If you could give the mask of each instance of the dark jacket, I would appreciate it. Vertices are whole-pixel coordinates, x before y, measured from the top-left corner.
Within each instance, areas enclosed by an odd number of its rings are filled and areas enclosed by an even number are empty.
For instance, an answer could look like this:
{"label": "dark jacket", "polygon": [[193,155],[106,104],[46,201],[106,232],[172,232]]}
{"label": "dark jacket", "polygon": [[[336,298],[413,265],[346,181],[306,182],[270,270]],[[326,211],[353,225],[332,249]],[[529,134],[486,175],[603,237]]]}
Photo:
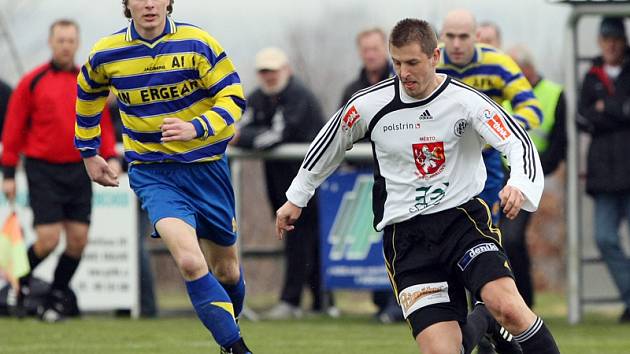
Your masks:
{"label": "dark jacket", "polygon": [[[343,107],[355,92],[373,85],[374,84],[369,82],[365,68],[362,68],[358,78],[346,86],[343,93],[342,99],[340,103],[340,107]],[[391,77],[394,75],[394,71],[391,65],[388,63],[387,67],[383,71],[379,79],[379,82],[386,79]]]}
{"label": "dark jacket", "polygon": [[[630,48],[626,48],[622,69],[618,77],[614,80],[610,79],[604,71],[602,58],[596,58],[591,68],[584,78],[578,106],[578,129],[590,133],[591,139],[587,160],[587,190],[588,194],[623,192],[630,192],[630,163],[627,159],[630,155]],[[595,108],[597,100],[604,100],[604,112],[597,112]]]}
{"label": "dark jacket", "polygon": [[282,143],[288,143],[311,142],[315,137],[324,123],[324,117],[319,103],[312,92],[305,87],[297,78],[291,77],[285,89],[277,95],[269,96],[260,89],[255,90],[247,99],[248,106],[242,121],[243,125],[239,127],[239,137],[236,145],[241,147],[262,150],[271,148]]}
{"label": "dark jacket", "polygon": [[[312,92],[294,77],[291,77],[285,89],[277,95],[270,96],[258,89],[247,98],[248,106],[239,129],[239,137],[235,145],[245,148],[260,150],[268,149],[283,143],[309,143],[314,139],[324,123],[324,117],[319,103]],[[301,161],[279,161],[267,160],[264,164],[267,191],[268,197],[274,210],[278,209],[286,200],[285,193],[301,166]],[[310,224],[309,228],[315,228],[317,224],[317,207],[304,209],[309,210],[307,217],[302,221]],[[316,198],[311,200],[310,205],[316,205]]]}

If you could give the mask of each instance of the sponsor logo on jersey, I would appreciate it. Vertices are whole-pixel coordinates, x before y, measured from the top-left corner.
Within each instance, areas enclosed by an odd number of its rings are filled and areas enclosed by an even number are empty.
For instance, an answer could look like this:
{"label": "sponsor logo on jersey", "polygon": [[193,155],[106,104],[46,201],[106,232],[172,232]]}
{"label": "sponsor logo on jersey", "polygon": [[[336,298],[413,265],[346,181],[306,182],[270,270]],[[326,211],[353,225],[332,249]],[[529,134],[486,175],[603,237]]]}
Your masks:
{"label": "sponsor logo on jersey", "polygon": [[416,130],[421,128],[421,124],[419,123],[391,123],[393,124],[385,125],[383,127],[383,132],[392,132],[408,130]]}
{"label": "sponsor logo on jersey", "polygon": [[428,110],[424,110],[426,111],[422,112],[418,118],[420,119],[418,120],[424,121],[429,120],[433,120],[434,118],[430,113]]}
{"label": "sponsor logo on jersey", "polygon": [[503,120],[497,113],[492,113],[487,109],[483,111],[484,117],[488,119],[486,123],[491,130],[502,140],[507,139],[511,134],[509,130],[507,129]]}
{"label": "sponsor logo on jersey", "polygon": [[420,178],[424,178],[427,179],[442,172],[445,166],[444,164],[446,160],[445,155],[443,142],[424,142],[422,143],[412,144],[413,156]]}
{"label": "sponsor logo on jersey", "polygon": [[351,106],[346,113],[343,118],[343,122],[342,127],[345,130],[351,129],[353,125],[360,119],[360,115],[356,109],[355,106]]}
{"label": "sponsor logo on jersey", "polygon": [[460,119],[455,123],[454,128],[454,133],[457,137],[461,137],[464,133],[466,129],[468,124],[466,120],[464,119]]}
{"label": "sponsor logo on jersey", "polygon": [[433,206],[439,204],[444,197],[449,184],[448,182],[444,182],[444,183],[416,188],[416,195],[413,206],[409,208],[409,213],[414,214],[420,212],[428,207]]}
{"label": "sponsor logo on jersey", "polygon": [[412,313],[422,308],[423,307],[438,303],[447,303],[451,301],[448,292],[448,286],[447,282],[438,282],[434,283],[427,283],[414,285],[406,288],[399,293],[399,302],[403,311],[404,318],[406,318]]}
{"label": "sponsor logo on jersey", "polygon": [[498,252],[499,250],[495,243],[483,243],[473,247],[467,251],[457,263],[458,267],[463,271],[469,266],[473,259],[483,253],[490,252]]}

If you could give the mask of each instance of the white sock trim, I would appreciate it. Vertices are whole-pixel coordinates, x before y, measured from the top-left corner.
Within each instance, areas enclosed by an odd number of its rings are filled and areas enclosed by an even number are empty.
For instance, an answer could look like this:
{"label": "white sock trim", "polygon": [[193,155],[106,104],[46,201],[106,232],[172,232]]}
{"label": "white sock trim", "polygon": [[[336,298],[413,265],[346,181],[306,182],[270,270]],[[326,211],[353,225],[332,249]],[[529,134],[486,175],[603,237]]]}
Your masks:
{"label": "white sock trim", "polygon": [[524,342],[530,339],[539,331],[543,324],[542,318],[538,317],[537,317],[533,324],[525,331],[522,333],[514,336],[514,340],[515,340],[520,343]]}

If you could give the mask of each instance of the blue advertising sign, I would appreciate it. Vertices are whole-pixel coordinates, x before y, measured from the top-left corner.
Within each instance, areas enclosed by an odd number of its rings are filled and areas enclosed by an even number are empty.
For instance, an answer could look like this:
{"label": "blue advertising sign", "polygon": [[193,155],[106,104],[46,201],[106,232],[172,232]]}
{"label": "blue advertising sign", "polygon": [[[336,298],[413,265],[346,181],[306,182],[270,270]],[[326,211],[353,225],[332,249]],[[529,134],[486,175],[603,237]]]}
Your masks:
{"label": "blue advertising sign", "polygon": [[373,174],[366,170],[350,171],[338,170],[325,181],[319,189],[320,234],[323,282],[326,289],[356,289],[387,290],[392,289],[386,272],[382,254],[382,232],[376,232],[373,227],[372,198]]}

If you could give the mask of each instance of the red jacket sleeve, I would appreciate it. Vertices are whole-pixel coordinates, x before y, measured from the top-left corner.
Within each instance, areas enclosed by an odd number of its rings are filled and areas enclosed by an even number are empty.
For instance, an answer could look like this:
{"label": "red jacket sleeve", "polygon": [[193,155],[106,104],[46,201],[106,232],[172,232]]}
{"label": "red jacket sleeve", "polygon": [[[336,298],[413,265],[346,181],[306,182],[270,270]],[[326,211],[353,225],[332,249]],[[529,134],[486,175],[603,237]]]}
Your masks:
{"label": "red jacket sleeve", "polygon": [[5,178],[12,178],[19,160],[19,156],[21,152],[27,136],[27,123],[30,115],[31,99],[31,93],[29,89],[31,78],[29,77],[21,80],[11,96],[7,110],[2,134],[3,150],[1,159],[1,163],[3,167]]}
{"label": "red jacket sleeve", "polygon": [[113,125],[109,107],[106,105],[103,111],[101,119],[101,140],[100,153],[102,157],[106,159],[112,158],[118,156],[116,149],[116,142],[115,133]]}

